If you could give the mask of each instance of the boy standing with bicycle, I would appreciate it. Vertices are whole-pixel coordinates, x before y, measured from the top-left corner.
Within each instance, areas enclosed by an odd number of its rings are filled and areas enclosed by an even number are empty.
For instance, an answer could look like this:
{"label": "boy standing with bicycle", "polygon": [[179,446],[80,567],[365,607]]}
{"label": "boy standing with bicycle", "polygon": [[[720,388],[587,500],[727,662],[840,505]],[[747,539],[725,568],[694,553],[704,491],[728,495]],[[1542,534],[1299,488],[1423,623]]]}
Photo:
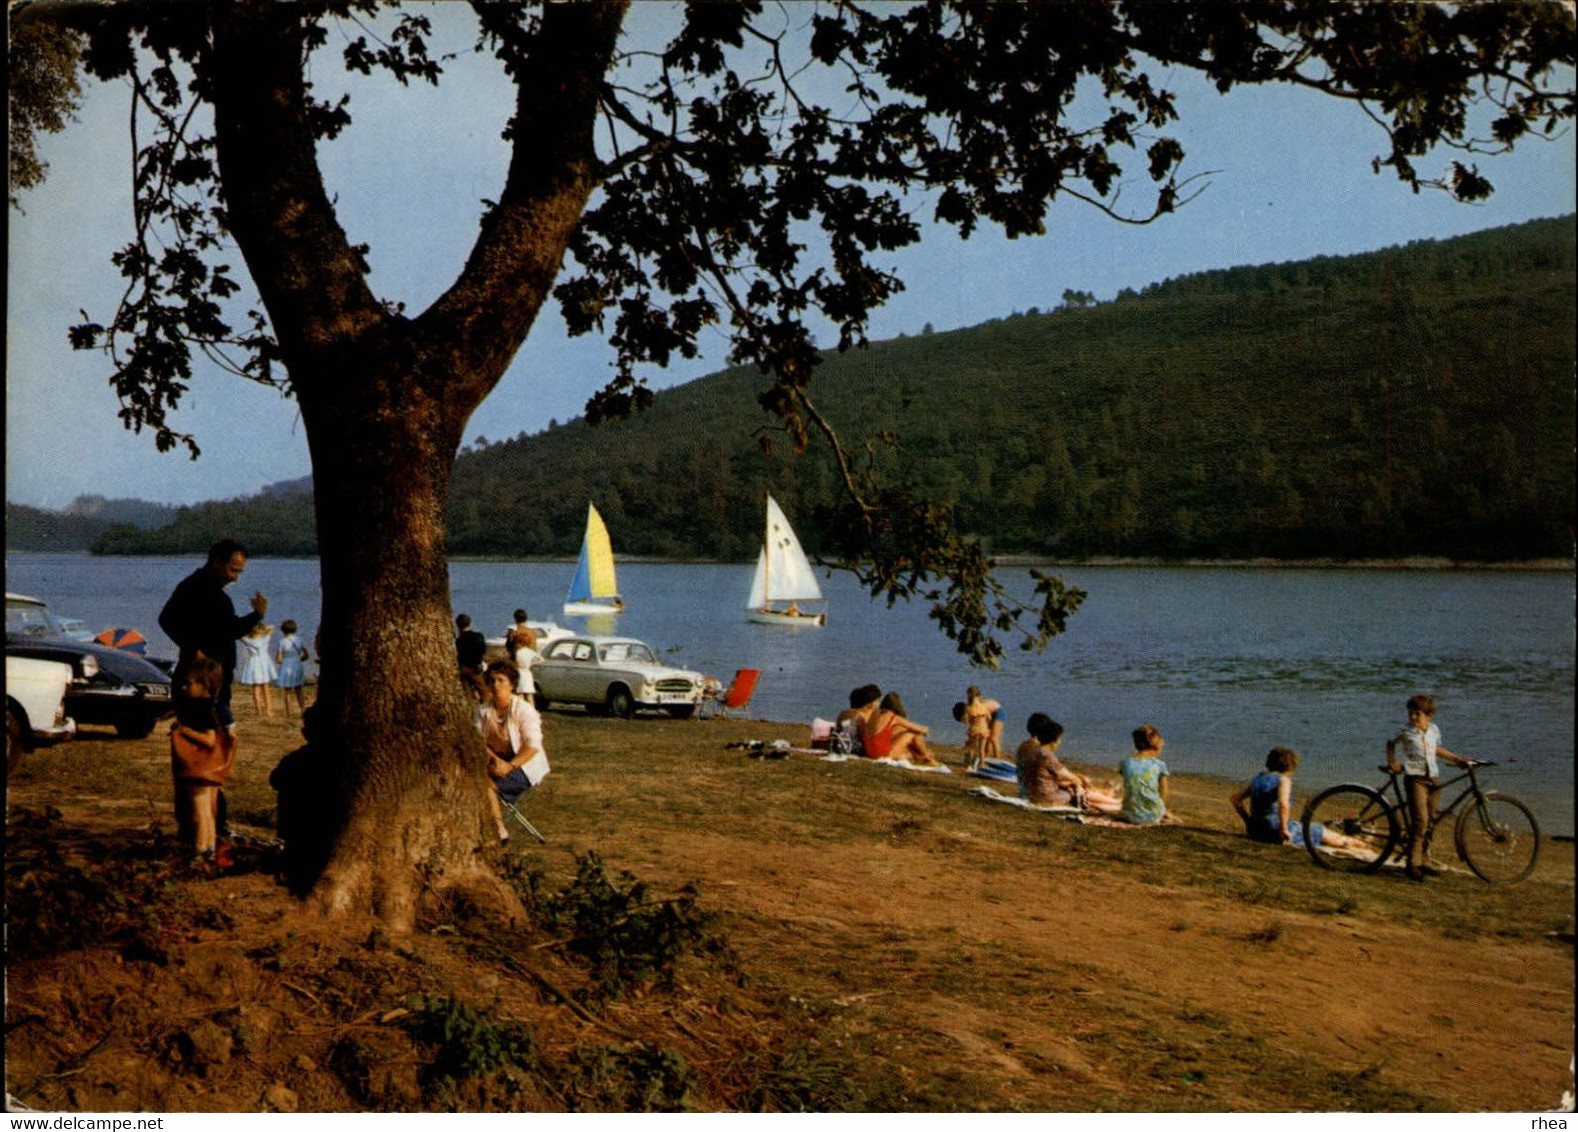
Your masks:
{"label": "boy standing with bicycle", "polygon": [[[1441,747],[1439,729],[1432,721],[1435,710],[1433,698],[1427,695],[1414,695],[1407,702],[1408,725],[1386,744],[1387,765],[1390,773],[1403,773],[1411,824],[1406,874],[1410,880],[1422,881],[1425,838],[1436,815],[1439,790],[1437,756],[1460,766],[1469,766],[1470,762]],[[1401,767],[1398,762],[1399,752],[1402,758]]]}

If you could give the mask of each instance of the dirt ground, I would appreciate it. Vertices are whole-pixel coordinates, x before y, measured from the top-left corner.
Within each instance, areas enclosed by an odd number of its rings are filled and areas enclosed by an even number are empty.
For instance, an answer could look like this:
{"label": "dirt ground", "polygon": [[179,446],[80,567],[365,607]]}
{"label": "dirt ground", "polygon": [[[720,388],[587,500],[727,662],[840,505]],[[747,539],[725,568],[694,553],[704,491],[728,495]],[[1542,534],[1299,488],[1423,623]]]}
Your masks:
{"label": "dirt ground", "polygon": [[1007,1111],[1553,1110],[1573,1087],[1573,844],[1546,842],[1536,877],[1516,887],[1485,886],[1451,861],[1426,885],[1321,871],[1300,851],[1247,843],[1225,802],[1229,784],[1175,774],[1172,827],[1131,830],[1083,825],[973,797],[981,780],[809,757],[753,758],[742,742],[803,739],[802,728],[750,721],[619,721],[549,712],[545,728],[554,771],[527,808],[546,845],[515,835],[499,862],[545,891],[565,888],[595,852],[613,873],[640,879],[645,904],[693,893],[709,934],[683,957],[672,983],[637,979],[611,999],[574,941],[541,922],[513,931],[434,912],[414,935],[391,938],[373,923],[320,920],[289,895],[272,873],[270,767],[297,743],[294,723],[241,713],[240,773],[229,791],[234,820],[251,837],[232,870],[212,879],[184,872],[161,837],[172,828],[166,739],[122,741],[103,731],[29,756],[9,782],[7,1094],[30,1108],[61,1111],[832,1109]]}

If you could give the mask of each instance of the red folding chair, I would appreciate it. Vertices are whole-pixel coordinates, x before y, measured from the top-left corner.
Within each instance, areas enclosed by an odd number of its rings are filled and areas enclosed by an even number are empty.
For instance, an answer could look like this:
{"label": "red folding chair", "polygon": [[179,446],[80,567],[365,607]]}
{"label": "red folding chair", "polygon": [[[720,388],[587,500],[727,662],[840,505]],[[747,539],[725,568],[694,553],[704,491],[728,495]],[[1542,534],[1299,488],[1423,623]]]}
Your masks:
{"label": "red folding chair", "polygon": [[747,705],[753,694],[760,676],[760,670],[753,668],[738,669],[729,688],[714,700],[714,714],[720,714],[728,718],[731,711],[741,710]]}

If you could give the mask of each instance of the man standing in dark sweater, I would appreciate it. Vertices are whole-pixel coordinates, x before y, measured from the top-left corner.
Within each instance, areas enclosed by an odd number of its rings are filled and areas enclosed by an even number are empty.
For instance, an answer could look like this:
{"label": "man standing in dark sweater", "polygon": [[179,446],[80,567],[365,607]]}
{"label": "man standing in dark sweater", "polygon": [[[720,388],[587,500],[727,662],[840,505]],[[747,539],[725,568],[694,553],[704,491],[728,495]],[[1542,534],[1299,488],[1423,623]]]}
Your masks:
{"label": "man standing in dark sweater", "polygon": [[226,726],[234,721],[230,709],[231,688],[236,661],[235,641],[250,631],[265,615],[268,602],[260,592],[251,598],[252,613],[238,617],[224,588],[241,577],[247,562],[247,552],[240,543],[226,539],[211,547],[206,564],[178,583],[160,614],[157,623],[180,649],[179,661],[182,665],[200,653],[219,663],[223,672],[222,685],[216,703]]}

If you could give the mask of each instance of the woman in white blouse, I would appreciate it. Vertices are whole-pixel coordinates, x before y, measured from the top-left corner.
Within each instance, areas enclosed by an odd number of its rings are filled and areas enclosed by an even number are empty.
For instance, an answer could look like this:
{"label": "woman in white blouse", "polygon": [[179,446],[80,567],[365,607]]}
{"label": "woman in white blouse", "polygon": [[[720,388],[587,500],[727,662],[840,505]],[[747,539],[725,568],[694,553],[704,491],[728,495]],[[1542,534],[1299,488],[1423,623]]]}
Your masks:
{"label": "woman in white blouse", "polygon": [[490,663],[485,674],[486,695],[476,712],[476,722],[489,754],[488,769],[496,790],[489,797],[500,841],[508,842],[508,832],[502,818],[500,798],[512,804],[525,792],[539,784],[550,770],[543,743],[540,715],[526,699],[517,693],[519,671],[514,663],[506,660]]}

